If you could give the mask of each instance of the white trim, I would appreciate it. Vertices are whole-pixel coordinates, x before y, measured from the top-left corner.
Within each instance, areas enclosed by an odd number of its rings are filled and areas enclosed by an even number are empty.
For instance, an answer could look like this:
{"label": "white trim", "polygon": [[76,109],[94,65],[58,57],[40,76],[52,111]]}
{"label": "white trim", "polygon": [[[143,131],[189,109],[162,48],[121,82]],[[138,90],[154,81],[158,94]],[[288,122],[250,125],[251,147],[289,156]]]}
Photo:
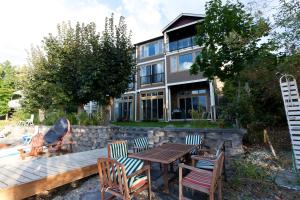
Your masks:
{"label": "white trim", "polygon": [[162,32],[163,32],[176,21],[183,16],[198,17],[205,17],[205,15],[201,14],[184,13],[182,13],[179,15],[173,20],[165,26],[162,30]]}
{"label": "white trim", "polygon": [[137,66],[139,66],[147,64],[154,62],[164,61],[162,60],[166,59],[164,57],[166,56],[164,56],[161,58],[156,59],[143,62],[137,63]]}
{"label": "white trim", "polygon": [[188,26],[196,24],[202,21],[203,21],[205,20],[202,19],[189,23],[176,27],[173,28],[165,32],[166,33],[172,32],[172,31],[180,29]]}
{"label": "white trim", "polygon": [[138,92],[148,91],[151,90],[164,89],[165,89],[166,86],[157,86],[159,87],[155,87],[140,89],[136,91]]}
{"label": "white trim", "polygon": [[206,78],[202,78],[204,79],[200,79],[188,81],[179,82],[173,83],[167,83],[166,86],[171,86],[184,84],[193,83],[199,82],[203,82],[209,80]]}
{"label": "white trim", "polygon": [[177,50],[170,52],[166,52],[166,56],[170,56],[171,55],[184,53],[188,51],[195,50],[199,50],[202,48],[200,46],[196,45],[194,46],[185,48],[178,50]]}
{"label": "white trim", "polygon": [[133,94],[136,92],[134,91],[128,91],[130,92],[126,92],[121,95]]}

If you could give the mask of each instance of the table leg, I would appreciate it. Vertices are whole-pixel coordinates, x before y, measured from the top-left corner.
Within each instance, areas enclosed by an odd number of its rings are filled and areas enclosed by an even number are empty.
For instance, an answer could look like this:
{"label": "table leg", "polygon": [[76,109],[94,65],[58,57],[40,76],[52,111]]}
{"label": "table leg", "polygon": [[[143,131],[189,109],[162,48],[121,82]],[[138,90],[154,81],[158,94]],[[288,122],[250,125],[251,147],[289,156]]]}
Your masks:
{"label": "table leg", "polygon": [[169,184],[168,169],[168,164],[163,164],[164,172],[163,176],[164,182],[164,191],[165,193],[169,193]]}
{"label": "table leg", "polygon": [[170,163],[170,172],[174,173],[174,163]]}

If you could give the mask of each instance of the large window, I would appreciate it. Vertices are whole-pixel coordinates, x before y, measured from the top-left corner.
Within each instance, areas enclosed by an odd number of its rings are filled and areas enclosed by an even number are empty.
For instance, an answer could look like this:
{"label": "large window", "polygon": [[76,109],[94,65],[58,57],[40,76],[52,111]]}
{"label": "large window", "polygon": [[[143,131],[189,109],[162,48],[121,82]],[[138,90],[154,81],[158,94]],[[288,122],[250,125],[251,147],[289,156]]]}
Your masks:
{"label": "large window", "polygon": [[163,119],[163,97],[164,93],[162,92],[150,92],[146,93],[142,93],[141,96],[141,119],[144,120],[156,120]]}
{"label": "large window", "polygon": [[208,111],[208,97],[207,90],[203,89],[199,89],[197,90],[193,90],[181,91],[177,93],[177,106],[174,107],[176,108],[172,110],[172,118],[175,119],[188,119],[192,118],[191,111],[195,111],[199,113],[203,113]]}
{"label": "large window", "polygon": [[162,63],[158,63],[156,64],[149,65],[143,66],[141,68],[140,74],[141,84],[144,85],[142,84],[147,84],[163,82],[164,80],[164,67]]}
{"label": "large window", "polygon": [[115,119],[119,121],[132,121],[133,119],[133,96],[125,96],[123,97],[115,100],[114,109],[114,111]]}
{"label": "large window", "polygon": [[158,55],[163,53],[163,40],[159,40],[154,42],[153,42],[140,46],[140,58],[144,58],[153,56]]}
{"label": "large window", "polygon": [[196,56],[197,56],[201,53],[199,52],[195,52],[197,53],[191,53],[179,55],[171,56],[170,58],[170,62],[171,72],[175,72],[189,70],[193,63],[194,63]]}

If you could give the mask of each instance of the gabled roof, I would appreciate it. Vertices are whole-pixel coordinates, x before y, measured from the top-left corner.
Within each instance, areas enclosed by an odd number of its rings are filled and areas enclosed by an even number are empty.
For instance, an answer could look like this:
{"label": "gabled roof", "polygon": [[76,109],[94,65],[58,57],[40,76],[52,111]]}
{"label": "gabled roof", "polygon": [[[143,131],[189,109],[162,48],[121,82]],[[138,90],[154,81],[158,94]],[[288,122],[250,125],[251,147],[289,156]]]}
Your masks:
{"label": "gabled roof", "polygon": [[173,20],[165,27],[162,30],[163,33],[169,29],[179,26],[183,25],[185,23],[189,23],[197,21],[204,18],[206,16],[202,14],[183,13],[182,13]]}

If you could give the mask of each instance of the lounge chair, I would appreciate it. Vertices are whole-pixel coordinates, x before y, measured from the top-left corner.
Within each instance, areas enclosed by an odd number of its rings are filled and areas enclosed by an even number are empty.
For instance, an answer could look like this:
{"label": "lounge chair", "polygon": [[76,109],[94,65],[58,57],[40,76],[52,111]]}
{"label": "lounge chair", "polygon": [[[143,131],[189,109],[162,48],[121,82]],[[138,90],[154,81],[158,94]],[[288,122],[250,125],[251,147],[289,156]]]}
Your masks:
{"label": "lounge chair", "polygon": [[151,189],[150,166],[143,166],[143,161],[136,159],[125,157],[121,157],[117,160],[106,158],[98,158],[98,170],[100,179],[100,183],[101,199],[105,200],[105,193],[107,192],[113,196],[108,199],[114,199],[115,197],[119,198],[123,200],[129,200],[133,197],[136,197],[144,190],[148,189],[148,199],[151,200]]}
{"label": "lounge chair", "polygon": [[134,139],[134,145],[133,149],[134,153],[138,153],[149,149],[149,141],[148,137],[142,137],[140,138]]}
{"label": "lounge chair", "polygon": [[18,125],[23,126],[33,126],[34,125],[33,120],[34,122],[34,114],[31,114],[30,118],[25,120],[26,121],[20,121],[19,120]]}
{"label": "lounge chair", "polygon": [[27,156],[37,156],[44,153],[44,148],[48,148],[48,152],[52,153],[61,151],[65,151],[64,146],[68,145],[69,147],[68,151],[72,151],[72,146],[73,142],[71,141],[66,142],[65,137],[69,134],[71,134],[71,127],[70,123],[67,119],[63,118],[60,118],[46,133],[45,135],[39,133],[31,138],[31,148],[28,154],[25,154],[25,152],[23,149],[19,149],[20,155],[23,160]]}
{"label": "lounge chair", "polygon": [[[224,152],[221,152],[216,159],[212,160],[208,160],[214,164],[213,167],[212,171],[205,170],[190,166],[183,164],[184,163],[179,164],[179,200],[181,200],[185,199],[183,195],[183,187],[187,187],[198,191],[203,192],[208,194],[210,200],[214,200],[214,194],[218,187],[218,199],[221,200],[222,198],[222,171],[224,159]],[[186,169],[190,171],[187,175],[188,176],[183,177],[183,169]]]}

